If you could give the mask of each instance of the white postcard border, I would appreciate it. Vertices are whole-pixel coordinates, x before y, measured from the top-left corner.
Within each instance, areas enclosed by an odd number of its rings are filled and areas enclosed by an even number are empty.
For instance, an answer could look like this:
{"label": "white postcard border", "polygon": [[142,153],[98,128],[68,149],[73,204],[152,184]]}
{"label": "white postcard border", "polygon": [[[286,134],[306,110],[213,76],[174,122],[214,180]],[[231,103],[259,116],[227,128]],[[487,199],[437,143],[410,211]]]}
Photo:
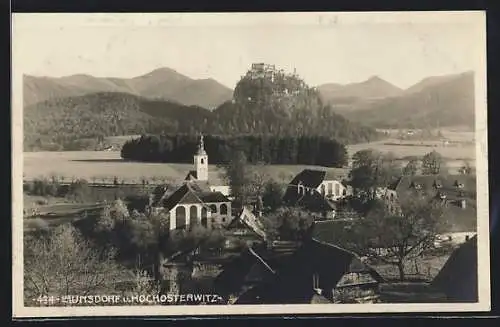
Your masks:
{"label": "white postcard border", "polygon": [[[13,314],[14,318],[31,317],[121,316],[170,316],[296,314],[421,312],[445,312],[490,311],[489,209],[488,192],[486,77],[486,26],[485,11],[473,12],[409,12],[387,13],[273,13],[207,14],[203,13],[187,14],[14,14],[12,34],[12,116],[12,180],[13,214],[12,218],[13,280],[12,286]],[[469,23],[474,20],[478,29],[477,61],[475,70],[476,104],[476,152],[478,227],[478,250],[479,302],[464,304],[450,303],[428,304],[353,304],[261,305],[174,306],[78,307],[23,307],[23,192],[22,188],[23,170],[23,127],[22,84],[23,68],[19,50],[16,46],[16,22],[25,23],[31,19],[34,25],[43,22],[49,23],[55,19],[88,21],[103,24],[170,24],[181,25],[220,24],[222,16],[231,24],[295,24],[298,16],[304,17],[307,24],[315,23],[324,24],[352,23],[368,21],[384,23],[391,22],[403,22],[407,23],[427,21],[460,21]]]}

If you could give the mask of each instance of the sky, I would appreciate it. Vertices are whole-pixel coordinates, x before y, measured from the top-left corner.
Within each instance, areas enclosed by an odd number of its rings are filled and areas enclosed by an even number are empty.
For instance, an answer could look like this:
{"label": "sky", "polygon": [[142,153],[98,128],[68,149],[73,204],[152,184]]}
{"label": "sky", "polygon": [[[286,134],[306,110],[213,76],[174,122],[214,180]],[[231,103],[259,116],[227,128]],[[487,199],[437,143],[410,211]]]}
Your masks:
{"label": "sky", "polygon": [[77,74],[87,74],[100,77],[133,77],[145,74],[157,68],[168,67],[192,78],[212,78],[232,88],[254,61],[273,64],[292,73],[294,69],[311,86],[329,83],[345,84],[363,81],[373,76],[378,76],[401,88],[406,88],[429,76],[452,74],[476,69],[482,62],[484,46],[481,42],[484,31],[484,16],[480,13],[372,13],[220,14],[15,14],[13,20],[13,67],[15,73],[55,77]]}

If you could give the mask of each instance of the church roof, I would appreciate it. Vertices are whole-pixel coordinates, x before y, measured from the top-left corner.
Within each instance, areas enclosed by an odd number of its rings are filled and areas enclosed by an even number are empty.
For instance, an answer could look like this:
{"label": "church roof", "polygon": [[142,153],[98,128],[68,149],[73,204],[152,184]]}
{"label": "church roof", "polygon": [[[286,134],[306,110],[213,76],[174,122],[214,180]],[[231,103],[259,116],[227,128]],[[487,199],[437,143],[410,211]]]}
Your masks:
{"label": "church roof", "polygon": [[230,201],[225,195],[220,192],[205,192],[207,193],[200,194],[200,198],[203,202],[207,203],[220,202],[230,202]]}
{"label": "church roof", "polygon": [[164,207],[165,209],[170,210],[177,205],[180,204],[204,203],[209,202],[229,202],[231,201],[220,192],[210,192],[208,186],[204,186],[204,183],[186,182],[176,190],[167,197],[163,197],[156,204]]}
{"label": "church roof", "polygon": [[[225,185],[228,184],[224,182],[220,175],[220,170],[212,171],[209,168],[208,175],[208,181],[210,185],[217,186]],[[197,180],[197,174],[196,170],[190,170],[186,176],[184,180],[187,181],[193,181],[202,182]]]}

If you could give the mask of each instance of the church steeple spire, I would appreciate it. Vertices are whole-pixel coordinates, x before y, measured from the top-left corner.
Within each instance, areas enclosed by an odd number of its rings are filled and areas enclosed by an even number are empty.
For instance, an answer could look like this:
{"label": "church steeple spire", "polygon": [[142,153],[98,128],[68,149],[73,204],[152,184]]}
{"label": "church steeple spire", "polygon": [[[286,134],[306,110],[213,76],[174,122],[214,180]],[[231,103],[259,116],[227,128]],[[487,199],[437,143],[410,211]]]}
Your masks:
{"label": "church steeple spire", "polygon": [[204,146],[204,139],[202,134],[200,134],[200,137],[198,147],[197,155],[206,155],[206,152]]}
{"label": "church steeple spire", "polygon": [[207,181],[208,179],[208,156],[205,150],[204,146],[204,142],[203,135],[200,134],[200,137],[196,154],[194,156],[194,162],[196,173],[196,179],[202,181]]}

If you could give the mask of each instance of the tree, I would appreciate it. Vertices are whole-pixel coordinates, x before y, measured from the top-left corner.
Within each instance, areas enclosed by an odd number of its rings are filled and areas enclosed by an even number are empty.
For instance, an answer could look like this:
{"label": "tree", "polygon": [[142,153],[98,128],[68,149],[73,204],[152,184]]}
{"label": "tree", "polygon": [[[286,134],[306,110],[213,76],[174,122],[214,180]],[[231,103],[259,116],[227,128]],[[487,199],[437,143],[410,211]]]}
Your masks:
{"label": "tree", "polygon": [[84,295],[106,291],[114,289],[114,282],[124,275],[128,273],[126,269],[116,263],[114,259],[115,250],[109,249],[98,249],[90,242],[84,239],[80,233],[70,225],[61,225],[51,232],[40,237],[26,238],[24,262],[25,298],[30,299],[39,296],[62,296],[75,294]]}
{"label": "tree", "polygon": [[266,183],[270,178],[269,174],[265,170],[265,165],[261,162],[247,168],[248,172],[248,178],[247,191],[249,195],[256,196],[262,196],[264,192],[265,186],[266,188]]}
{"label": "tree", "polygon": [[263,204],[266,211],[274,211],[283,205],[284,188],[283,185],[274,180],[270,179],[265,185],[262,197]]}
{"label": "tree", "polygon": [[409,176],[413,176],[417,174],[419,167],[419,161],[415,159],[411,159],[408,163],[403,170],[403,175]]}
{"label": "tree", "polygon": [[212,250],[219,251],[223,247],[225,240],[224,236],[220,230],[214,229],[208,229],[200,225],[190,226],[190,230],[176,230],[170,231],[165,247],[161,250],[168,256],[176,253],[185,252],[195,252],[197,253],[204,250]]}
{"label": "tree", "polygon": [[294,241],[301,241],[310,237],[314,220],[313,214],[296,207],[282,207],[277,210],[263,219],[263,224],[267,234],[270,239],[276,239]]}
{"label": "tree", "polygon": [[399,176],[401,172],[396,162],[395,157],[392,153],[387,153],[385,154],[372,149],[368,149],[366,150],[360,150],[353,155],[353,167],[350,173],[351,179],[351,184],[359,196],[366,200],[373,200],[376,196],[377,187],[385,187],[397,177]]}
{"label": "tree", "polygon": [[443,158],[441,154],[433,150],[433,151],[428,153],[423,157],[422,162],[422,173],[425,175],[438,175],[443,170],[445,163]]}
{"label": "tree", "polygon": [[224,177],[229,182],[230,192],[234,199],[234,203],[235,207],[243,206],[249,203],[249,197],[251,181],[250,172],[248,168],[247,159],[245,153],[241,150],[236,150],[231,157],[229,164],[225,166]]}
{"label": "tree", "polygon": [[[443,208],[441,203],[433,199],[430,195],[422,194],[412,194],[407,196],[400,197],[400,214],[395,214],[388,209],[384,202],[381,202],[373,208],[366,218],[362,219],[356,226],[360,251],[369,256],[374,256],[389,264],[397,266],[400,280],[405,280],[405,266],[411,259],[419,256],[432,247],[436,236],[442,225]],[[386,253],[381,254],[375,249],[384,249]]]}

